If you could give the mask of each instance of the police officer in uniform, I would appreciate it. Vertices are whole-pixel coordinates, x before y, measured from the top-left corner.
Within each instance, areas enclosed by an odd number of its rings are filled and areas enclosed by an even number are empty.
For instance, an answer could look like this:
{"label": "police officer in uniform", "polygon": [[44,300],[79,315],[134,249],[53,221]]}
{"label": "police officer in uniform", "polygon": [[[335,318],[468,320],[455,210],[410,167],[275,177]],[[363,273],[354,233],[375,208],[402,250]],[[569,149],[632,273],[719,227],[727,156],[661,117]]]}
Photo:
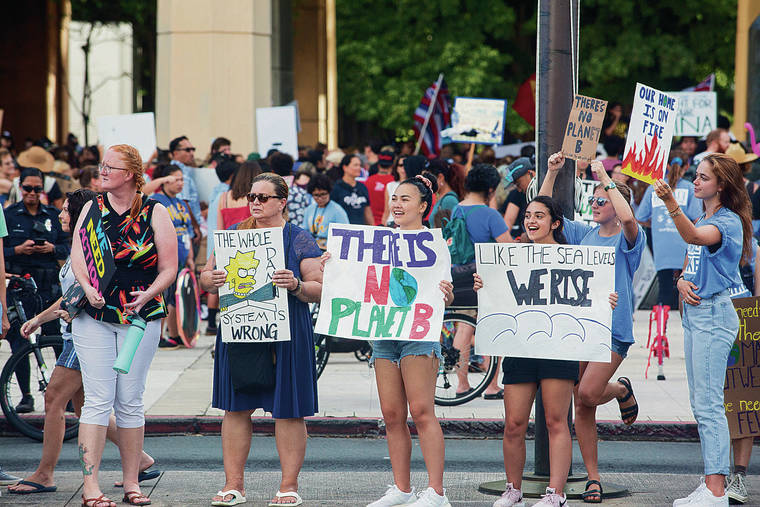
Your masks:
{"label": "police officer in uniform", "polygon": [[[9,233],[3,246],[7,273],[19,275],[31,275],[36,283],[42,306],[33,298],[22,298],[22,303],[29,318],[54,302],[62,293],[58,282],[59,260],[65,260],[70,254],[70,241],[67,234],[63,232],[58,219],[59,211],[54,207],[45,205],[40,202],[40,196],[43,191],[43,174],[39,169],[26,167],[21,169],[20,186],[22,200],[4,209]],[[17,380],[24,396],[16,408],[18,414],[34,411],[34,402],[30,392],[30,373],[28,361],[17,370]],[[18,322],[9,329],[7,337],[14,352],[27,341],[20,335]],[[43,326],[42,334],[58,334],[58,321],[52,321]]]}

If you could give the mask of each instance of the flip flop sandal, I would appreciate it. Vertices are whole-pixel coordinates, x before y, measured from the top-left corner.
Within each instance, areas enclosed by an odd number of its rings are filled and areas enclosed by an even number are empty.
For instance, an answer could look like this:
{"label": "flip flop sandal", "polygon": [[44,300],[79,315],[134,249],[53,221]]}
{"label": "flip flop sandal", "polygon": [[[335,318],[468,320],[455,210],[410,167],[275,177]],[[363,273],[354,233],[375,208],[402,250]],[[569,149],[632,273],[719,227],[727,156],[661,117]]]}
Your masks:
{"label": "flip flop sandal", "polygon": [[31,490],[16,490],[8,489],[8,493],[13,494],[22,495],[40,493],[51,492],[55,492],[58,487],[54,486],[47,487],[42,484],[31,481],[22,480],[15,484],[20,485],[25,485],[35,488]]}
{"label": "flip flop sandal", "polygon": [[[635,422],[637,418],[639,409],[637,402],[630,406],[623,408],[621,405],[633,397],[635,402],[636,401],[630,380],[626,377],[621,377],[617,379],[627,390],[627,394],[622,398],[618,398],[620,409],[621,418],[626,425],[629,426]],[[628,419],[633,419],[629,422],[624,422]]]}
{"label": "flip flop sandal", "polygon": [[[222,497],[222,500],[214,501],[210,502],[212,506],[226,507],[230,507],[236,505],[244,503],[247,501],[240,491],[232,489],[234,490],[222,491],[218,491],[216,495]],[[233,495],[233,498],[229,500],[224,500],[224,498],[229,495]]]}
{"label": "flip flop sandal", "polygon": [[105,496],[105,494],[101,494],[99,497],[89,498],[85,498],[82,494],[82,507],[98,507],[99,504],[107,504],[116,503],[110,499]]}
{"label": "flip flop sandal", "polygon": [[[138,475],[138,483],[151,480],[158,478],[161,474],[161,470],[153,470],[148,469],[141,471]],[[115,482],[113,487],[120,488],[124,487],[122,482]]]}
{"label": "flip flop sandal", "polygon": [[464,397],[472,393],[475,389],[473,388],[469,388],[468,390],[458,393],[454,394],[456,399]]}
{"label": "flip flop sandal", "polygon": [[270,502],[267,507],[282,507],[284,506],[293,507],[301,505],[303,501],[299,494],[294,491],[286,492],[282,492],[278,491],[275,496],[278,498],[291,497],[295,498],[297,500],[294,502],[287,503],[282,503]]}
{"label": "flip flop sandal", "polygon": [[130,505],[141,506],[151,505],[151,500],[147,496],[140,492],[134,491],[129,492],[125,492],[123,497],[122,502]]}
{"label": "flip flop sandal", "polygon": [[[586,491],[581,494],[581,499],[586,503],[602,503],[603,488],[600,482],[596,480],[588,480],[585,486]],[[596,488],[588,490],[588,488],[593,485],[597,485],[598,489]]]}

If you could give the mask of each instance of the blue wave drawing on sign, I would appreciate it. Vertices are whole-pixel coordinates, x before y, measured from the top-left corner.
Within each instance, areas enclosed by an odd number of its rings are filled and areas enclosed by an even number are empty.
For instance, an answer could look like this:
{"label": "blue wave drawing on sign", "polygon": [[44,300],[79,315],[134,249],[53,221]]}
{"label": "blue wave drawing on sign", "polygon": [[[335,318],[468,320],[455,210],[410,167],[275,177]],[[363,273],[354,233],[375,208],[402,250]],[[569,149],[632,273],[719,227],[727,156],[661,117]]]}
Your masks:
{"label": "blue wave drawing on sign", "polygon": [[[526,341],[543,336],[552,339],[564,340],[574,338],[582,343],[586,341],[587,337],[596,331],[603,332],[611,332],[610,327],[596,320],[585,318],[577,318],[570,314],[561,312],[553,315],[543,310],[526,310],[517,314],[501,313],[495,313],[487,315],[478,320],[478,324],[493,317],[501,317],[504,321],[503,330],[495,335],[492,339],[492,343],[497,341],[501,336],[508,333],[515,337],[519,336]],[[554,337],[555,328],[568,330],[561,336]],[[594,330],[595,326],[601,328]],[[607,349],[609,345],[603,344]]]}

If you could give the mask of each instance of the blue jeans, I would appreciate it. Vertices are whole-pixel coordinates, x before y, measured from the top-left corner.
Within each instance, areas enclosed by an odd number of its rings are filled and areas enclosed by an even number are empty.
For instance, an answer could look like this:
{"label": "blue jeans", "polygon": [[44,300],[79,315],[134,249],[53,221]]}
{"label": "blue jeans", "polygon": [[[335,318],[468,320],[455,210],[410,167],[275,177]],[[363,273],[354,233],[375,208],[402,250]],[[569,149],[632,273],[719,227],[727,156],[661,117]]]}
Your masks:
{"label": "blue jeans", "polygon": [[685,304],[683,320],[685,357],[691,407],[698,425],[705,475],[717,474],[728,475],[730,470],[730,435],[724,408],[724,388],[727,359],[737,335],[739,327],[739,319],[726,290],[707,298],[703,298],[698,306]]}

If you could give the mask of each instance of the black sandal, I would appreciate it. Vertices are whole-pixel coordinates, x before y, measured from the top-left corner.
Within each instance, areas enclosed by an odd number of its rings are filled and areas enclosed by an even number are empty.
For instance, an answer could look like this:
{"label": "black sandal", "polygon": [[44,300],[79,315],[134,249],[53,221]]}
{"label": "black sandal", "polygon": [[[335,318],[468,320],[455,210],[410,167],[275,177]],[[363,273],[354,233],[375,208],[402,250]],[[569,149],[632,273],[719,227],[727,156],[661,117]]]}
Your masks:
{"label": "black sandal", "polygon": [[[588,480],[585,486],[586,491],[581,494],[581,499],[586,503],[602,503],[603,488],[601,484],[598,480]],[[599,489],[595,488],[590,490],[588,488],[593,485],[597,485]]]}
{"label": "black sandal", "polygon": [[[622,398],[617,398],[620,408],[621,420],[628,426],[632,425],[636,421],[639,410],[637,402],[630,406],[623,408],[621,405],[633,397],[635,402],[636,401],[630,380],[626,377],[620,377],[617,381],[625,387],[628,393]],[[626,420],[632,418],[631,422],[625,422]]]}

